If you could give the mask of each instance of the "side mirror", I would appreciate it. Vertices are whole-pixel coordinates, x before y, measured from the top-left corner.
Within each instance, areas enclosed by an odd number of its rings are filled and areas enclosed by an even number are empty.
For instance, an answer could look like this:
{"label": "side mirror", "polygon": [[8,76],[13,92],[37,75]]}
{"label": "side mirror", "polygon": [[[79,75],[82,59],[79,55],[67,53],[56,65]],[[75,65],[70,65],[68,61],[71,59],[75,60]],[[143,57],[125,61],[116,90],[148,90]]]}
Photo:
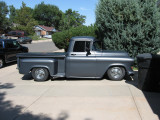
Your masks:
{"label": "side mirror", "polygon": [[86,48],[87,55],[91,55],[90,49],[88,48]]}

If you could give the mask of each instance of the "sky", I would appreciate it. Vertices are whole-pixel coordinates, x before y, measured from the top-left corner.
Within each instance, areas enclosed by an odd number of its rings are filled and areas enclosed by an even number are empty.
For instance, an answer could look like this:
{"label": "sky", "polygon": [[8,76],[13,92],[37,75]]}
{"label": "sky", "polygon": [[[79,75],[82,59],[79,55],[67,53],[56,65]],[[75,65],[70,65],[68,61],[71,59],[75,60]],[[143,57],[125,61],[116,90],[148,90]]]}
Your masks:
{"label": "sky", "polygon": [[12,5],[16,8],[19,9],[22,5],[22,1],[26,4],[26,6],[33,8],[35,7],[35,5],[39,4],[43,1],[44,1],[45,4],[50,4],[58,6],[60,10],[62,10],[64,12],[69,9],[71,8],[73,10],[78,11],[81,15],[85,15],[86,17],[86,21],[85,25],[87,25],[87,26],[94,23],[95,21],[95,13],[96,5],[98,1],[98,0],[0,0],[0,1],[4,1],[8,6],[11,5]]}

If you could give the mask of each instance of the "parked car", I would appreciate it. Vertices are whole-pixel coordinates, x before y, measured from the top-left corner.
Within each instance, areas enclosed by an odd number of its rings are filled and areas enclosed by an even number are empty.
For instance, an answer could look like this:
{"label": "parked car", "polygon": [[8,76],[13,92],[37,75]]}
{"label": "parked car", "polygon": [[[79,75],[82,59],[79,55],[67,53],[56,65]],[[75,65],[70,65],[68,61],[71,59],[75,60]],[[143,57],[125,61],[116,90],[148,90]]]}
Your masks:
{"label": "parked car", "polygon": [[6,62],[7,63],[13,62],[17,60],[16,55],[18,53],[22,53],[26,52],[24,53],[28,52],[28,48],[20,45],[16,40],[17,39],[0,39],[0,68],[2,68]]}
{"label": "parked car", "polygon": [[134,59],[129,57],[128,53],[121,51],[110,51],[102,50],[99,43],[100,41],[97,40],[93,37],[73,37],[70,41],[68,52],[64,53],[23,53],[17,54],[18,61],[17,63],[20,75],[21,74],[28,74],[30,71],[35,81],[44,81],[48,79],[50,77],[56,78],[60,77],[73,78],[102,78],[106,73],[110,79],[113,80],[119,80],[123,79],[125,75],[133,75],[134,73],[131,67],[134,63]]}
{"label": "parked car", "polygon": [[14,30],[16,31],[12,31],[8,32],[7,36],[22,37],[29,35],[26,33],[26,32],[18,30]]}
{"label": "parked car", "polygon": [[29,43],[31,44],[32,43],[32,39],[29,37],[21,37],[18,39],[17,40],[20,44]]}

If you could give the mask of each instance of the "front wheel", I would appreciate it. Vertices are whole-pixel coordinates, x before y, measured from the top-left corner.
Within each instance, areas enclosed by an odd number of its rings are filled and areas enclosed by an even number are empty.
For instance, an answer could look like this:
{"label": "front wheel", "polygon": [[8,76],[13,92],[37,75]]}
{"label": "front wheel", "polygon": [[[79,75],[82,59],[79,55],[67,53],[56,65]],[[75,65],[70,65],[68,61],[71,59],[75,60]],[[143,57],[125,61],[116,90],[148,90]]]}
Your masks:
{"label": "front wheel", "polygon": [[44,81],[48,79],[49,75],[49,73],[47,69],[45,68],[34,68],[32,71],[32,77],[33,77],[35,81]]}
{"label": "front wheel", "polygon": [[4,65],[4,63],[3,59],[0,58],[0,67],[1,69]]}
{"label": "front wheel", "polygon": [[124,78],[125,74],[125,69],[122,67],[113,67],[109,68],[109,70],[107,72],[107,76],[108,74],[109,79],[114,80],[122,80]]}

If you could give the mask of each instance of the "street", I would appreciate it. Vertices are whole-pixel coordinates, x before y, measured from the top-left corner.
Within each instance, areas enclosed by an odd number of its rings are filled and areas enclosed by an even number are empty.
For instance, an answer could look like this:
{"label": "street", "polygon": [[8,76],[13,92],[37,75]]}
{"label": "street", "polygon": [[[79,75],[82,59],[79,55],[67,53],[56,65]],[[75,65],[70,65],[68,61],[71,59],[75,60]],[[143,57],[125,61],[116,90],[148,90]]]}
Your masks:
{"label": "street", "polygon": [[36,43],[34,42],[31,44],[23,44],[21,45],[25,46],[29,48],[29,52],[52,52],[58,50],[58,49],[52,41],[53,40],[50,40],[46,42],[40,42]]}
{"label": "street", "polygon": [[[31,76],[31,74],[23,75],[19,74],[15,63],[8,65],[0,70],[0,120],[160,120],[160,93],[153,93],[143,92],[136,87],[137,77],[137,72],[133,79],[134,80],[111,81],[106,79],[98,80],[86,80],[62,79],[50,80],[43,82],[35,82]],[[23,45],[28,46],[31,52],[51,52],[59,49],[54,46],[53,42],[43,42],[41,43],[25,44]]]}

